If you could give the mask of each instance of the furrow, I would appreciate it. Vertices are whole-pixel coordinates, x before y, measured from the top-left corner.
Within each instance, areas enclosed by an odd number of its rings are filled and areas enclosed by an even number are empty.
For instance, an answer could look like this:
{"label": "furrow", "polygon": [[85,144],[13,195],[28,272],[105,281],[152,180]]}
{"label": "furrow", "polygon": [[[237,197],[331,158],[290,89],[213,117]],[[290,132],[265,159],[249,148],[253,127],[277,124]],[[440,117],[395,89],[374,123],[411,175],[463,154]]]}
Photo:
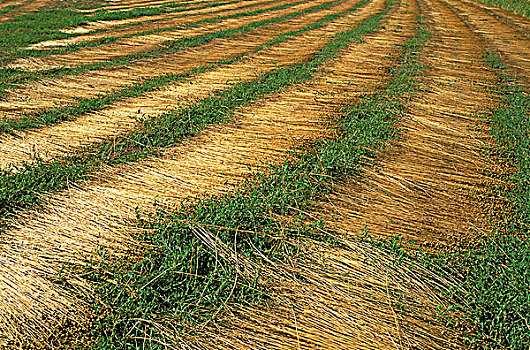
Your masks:
{"label": "furrow", "polygon": [[[83,34],[59,40],[53,40],[40,42],[32,45],[27,49],[37,49],[58,47],[72,45],[89,42],[104,38],[113,38],[133,35],[137,37],[139,33],[151,31],[158,31],[164,29],[169,29],[203,20],[209,20],[214,19],[220,16],[227,16],[242,12],[249,9],[265,8],[270,3],[276,3],[279,1],[266,1],[260,0],[252,1],[230,3],[213,7],[209,7],[198,9],[192,9],[188,11],[171,12],[158,15],[152,15],[120,20],[101,21],[91,22],[75,28],[69,28],[63,32],[74,34],[80,33]],[[96,33],[90,33],[96,31]]]}
{"label": "furrow", "polygon": [[[381,74],[380,68],[390,60],[395,44],[403,41],[405,36],[410,34],[414,26],[414,16],[408,12],[397,22],[390,22],[381,34],[368,35],[365,43],[352,46],[344,51],[338,59],[329,62],[313,82],[295,86],[254,106],[241,108],[234,121],[227,125],[211,128],[182,146],[167,149],[163,157],[107,169],[91,181],[48,198],[42,211],[25,213],[15,224],[16,228],[7,232],[1,255],[5,262],[0,267],[2,275],[9,273],[11,283],[0,289],[0,295],[7,298],[1,316],[11,324],[18,322],[10,303],[20,305],[15,296],[23,292],[15,287],[25,282],[24,296],[32,296],[49,291],[50,295],[62,295],[62,299],[41,299],[38,305],[33,298],[24,300],[27,327],[38,329],[41,316],[61,314],[66,318],[79,303],[58,286],[49,282],[58,261],[76,261],[99,247],[124,248],[129,244],[123,223],[135,217],[135,206],[140,210],[148,210],[155,205],[173,205],[181,199],[202,194],[206,191],[210,194],[219,193],[231,190],[233,185],[241,182],[247,174],[263,165],[264,161],[279,162],[292,146],[308,138],[315,138],[322,134],[327,114],[337,108],[339,104],[377,83]],[[361,55],[365,58],[363,68],[350,63],[358,62]],[[72,277],[72,283],[77,283],[76,277]]]}
{"label": "furrow", "polygon": [[[195,67],[252,52],[257,45],[267,42],[282,32],[293,29],[292,23],[297,23],[299,17],[303,18],[304,14],[288,20],[270,24],[248,32],[236,34],[229,38],[215,39],[197,48],[188,48],[178,52],[157,57],[138,60],[126,66],[117,67],[88,72],[80,74],[42,81],[29,84],[23,88],[12,90],[0,102],[0,112],[6,119],[13,119],[59,105],[76,104],[76,98],[94,98],[113,90],[122,89],[149,78],[160,76],[166,74],[177,74],[186,72]],[[323,1],[312,4],[316,5],[327,2]]]}
{"label": "furrow", "polygon": [[[69,153],[82,146],[129,131],[135,124],[133,117],[145,115],[152,116],[163,113],[196,99],[207,96],[211,92],[228,87],[232,84],[243,81],[249,81],[278,67],[293,64],[309,58],[311,54],[328,41],[332,33],[343,30],[348,27],[353,19],[360,20],[369,16],[375,9],[381,10],[382,1],[374,1],[366,7],[346,16],[346,18],[333,21],[320,28],[309,31],[300,36],[249,56],[250,59],[198,75],[191,80],[172,85],[162,90],[147,94],[141,97],[124,100],[112,107],[83,116],[72,121],[33,131],[18,131],[15,136],[7,135],[0,136],[0,168],[31,161],[37,153],[41,159],[48,159]],[[328,15],[348,9],[352,4],[346,4],[306,16],[290,24],[291,31],[302,28]]]}
{"label": "furrow", "polygon": [[[134,55],[151,51],[164,46],[169,42],[187,37],[208,34],[222,30],[233,29],[255,22],[266,19],[275,14],[279,15],[313,6],[312,2],[306,2],[284,9],[273,9],[277,6],[286,5],[298,2],[291,0],[283,0],[272,4],[256,5],[255,10],[265,10],[265,12],[255,15],[246,15],[241,17],[225,19],[221,21],[188,28],[184,27],[169,31],[163,31],[137,36],[121,38],[113,43],[83,48],[81,50],[65,54],[51,55],[41,58],[24,58],[18,59],[7,65],[8,68],[17,68],[29,71],[48,70],[64,67],[72,67],[110,60],[129,55]],[[153,23],[151,29],[157,29],[157,24]],[[236,10],[235,13],[247,11]],[[209,18],[216,18],[216,15]]]}
{"label": "furrow", "polygon": [[489,91],[488,86],[492,87],[496,78],[482,59],[485,53],[478,37],[465,26],[451,11],[436,0],[424,0],[428,7],[428,19],[432,21],[432,32],[435,36],[425,50],[425,63],[430,68],[426,79],[432,79],[425,92],[411,101],[408,117],[399,124],[404,139],[382,152],[375,171],[365,170],[363,180],[349,179],[337,187],[337,194],[330,196],[329,203],[322,203],[318,212],[328,216],[327,222],[344,231],[353,234],[361,234],[366,231],[376,236],[391,237],[398,235],[430,247],[442,248],[457,244],[470,244],[488,230],[485,208],[474,197],[490,179],[484,173],[493,166],[481,156],[483,148],[489,144],[490,139],[479,113],[473,113],[495,106],[495,97]]}
{"label": "furrow", "polygon": [[444,2],[457,14],[476,32],[481,36],[491,50],[499,52],[508,66],[514,70],[514,74],[518,79],[524,83],[526,89],[530,89],[530,32],[526,32],[525,35],[483,10],[459,1],[450,0]]}

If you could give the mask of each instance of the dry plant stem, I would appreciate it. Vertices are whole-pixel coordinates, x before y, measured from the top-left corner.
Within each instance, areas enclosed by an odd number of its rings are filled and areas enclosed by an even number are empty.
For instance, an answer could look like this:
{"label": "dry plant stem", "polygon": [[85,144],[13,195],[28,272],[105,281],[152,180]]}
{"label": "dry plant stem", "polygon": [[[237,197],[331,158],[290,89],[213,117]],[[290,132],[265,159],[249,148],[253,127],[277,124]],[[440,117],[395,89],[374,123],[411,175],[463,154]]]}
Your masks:
{"label": "dry plant stem", "polygon": [[[233,123],[209,129],[183,146],[168,149],[164,157],[104,170],[93,180],[48,198],[44,210],[39,212],[28,211],[15,221],[16,228],[7,232],[0,251],[7,263],[0,265],[0,276],[9,276],[9,280],[0,277],[0,295],[5,302],[0,313],[1,318],[14,327],[23,323],[37,333],[42,332],[41,316],[59,313],[67,317],[79,307],[78,301],[49,281],[63,261],[80,261],[100,246],[126,254],[130,243],[121,223],[134,218],[136,205],[141,210],[149,210],[156,201],[164,205],[171,205],[186,197],[200,195],[206,191],[212,194],[228,191],[235,184],[240,183],[249,172],[257,170],[265,161],[276,162],[282,159],[290,148],[305,139],[319,137],[326,115],[334,110],[338,104],[376,84],[380,77],[380,69],[387,61],[396,44],[404,41],[404,36],[412,33],[415,17],[410,13],[390,22],[382,34],[368,36],[365,43],[351,46],[323,69],[314,82],[292,87],[280,95],[239,111]],[[42,298],[38,302],[30,297],[36,294],[60,295],[61,298]],[[359,62],[362,58],[371,64],[369,72],[351,62]],[[13,311],[22,306],[27,314],[21,315]],[[72,283],[78,283],[75,276],[65,276]],[[43,323],[51,329],[53,324]],[[23,291],[17,286],[24,285]]]}
{"label": "dry plant stem", "polygon": [[[264,43],[272,39],[282,32],[302,27],[305,15],[293,19],[276,23],[242,34],[238,34],[231,38],[223,39],[216,39],[209,43],[196,48],[185,49],[178,52],[157,57],[138,60],[126,66],[115,67],[31,83],[22,88],[10,90],[0,102],[0,114],[8,119],[14,119],[22,116],[26,113],[33,113],[62,104],[76,103],[75,98],[92,98],[105,93],[114,89],[121,89],[148,78],[169,74],[175,74],[184,73],[191,69],[211,62],[215,62],[242,54],[252,52],[256,46]],[[320,0],[312,5],[314,6],[328,2],[327,0]],[[351,1],[351,7],[359,0]]]}
{"label": "dry plant stem", "polygon": [[[245,307],[232,308],[225,316],[223,325],[216,328],[210,327],[194,336],[201,340],[192,343],[196,349],[285,349],[285,344],[290,344],[293,349],[392,349],[400,348],[445,349],[460,349],[462,345],[452,341],[453,331],[444,328],[435,321],[430,310],[444,303],[433,291],[436,286],[428,272],[414,267],[396,266],[391,256],[384,252],[376,250],[369,246],[350,242],[350,250],[317,247],[313,246],[305,247],[304,258],[290,262],[293,266],[278,265],[274,268],[265,268],[263,275],[274,280],[272,309],[260,309]],[[399,310],[399,303],[405,304],[408,311]],[[451,281],[438,281],[450,285]]]}
{"label": "dry plant stem", "polygon": [[[75,33],[96,31],[94,30],[110,29],[117,26],[129,25],[149,21],[141,25],[136,25],[132,27],[82,35],[64,39],[45,41],[32,45],[27,49],[40,49],[50,47],[57,47],[93,41],[106,37],[119,37],[151,30],[155,30],[174,27],[196,22],[201,20],[212,19],[222,16],[226,16],[236,14],[242,12],[276,6],[282,2],[272,2],[260,0],[254,0],[241,3],[234,3],[218,6],[214,8],[205,8],[197,10],[192,10],[184,12],[166,13],[160,15],[146,16],[121,20],[103,21],[98,21],[63,31]],[[51,56],[60,58],[62,56]]]}
{"label": "dry plant stem", "polygon": [[[480,40],[446,7],[436,0],[425,0],[425,14],[436,37],[426,46],[424,62],[430,67],[427,79],[433,79],[427,92],[412,100],[409,117],[400,124],[404,139],[383,153],[378,164],[380,171],[366,173],[363,183],[347,180],[337,186],[337,192],[312,215],[326,215],[328,224],[339,227],[350,233],[361,233],[366,226],[372,235],[393,236],[398,232],[417,241],[432,245],[448,245],[474,238],[471,228],[485,226],[484,209],[466,195],[466,190],[480,191],[482,185],[490,180],[482,175],[484,169],[491,167],[480,155],[481,148],[490,141],[487,133],[476,128],[482,121],[470,113],[475,109],[493,106],[495,99],[481,81],[495,82],[495,76],[480,59],[485,54],[480,48]],[[301,274],[312,282],[307,286],[279,286],[277,307],[269,310],[234,310],[226,319],[234,328],[211,330],[211,342],[218,348],[256,348],[281,349],[286,344],[296,344],[296,348],[372,349],[415,348],[439,349],[462,348],[463,344],[451,340],[459,335],[445,329],[435,322],[428,323],[434,316],[427,311],[444,302],[433,294],[429,276],[401,271],[389,272],[385,254],[359,248],[360,257],[340,251],[324,253],[319,266],[309,259],[299,263]],[[411,313],[394,311],[395,297],[404,293],[404,307]],[[377,270],[369,273],[363,270],[376,260]],[[391,293],[395,285],[403,289]],[[391,302],[385,303],[385,290]],[[394,281],[403,274],[403,282]],[[399,314],[396,323],[392,316]],[[285,293],[291,287],[295,292]],[[208,343],[204,348],[214,348]]]}
{"label": "dry plant stem", "polygon": [[[171,85],[163,90],[147,94],[141,97],[124,100],[109,108],[86,115],[71,121],[33,131],[19,131],[16,136],[4,135],[0,136],[0,168],[10,164],[15,165],[31,161],[36,152],[41,158],[48,159],[74,151],[77,147],[130,131],[136,123],[130,116],[148,115],[152,116],[163,113],[195,99],[203,97],[215,90],[225,88],[233,83],[253,80],[258,76],[281,66],[292,64],[309,58],[310,54],[326,43],[335,32],[346,29],[354,21],[362,20],[375,11],[381,11],[384,1],[374,0],[365,7],[327,24],[321,28],[315,29],[280,44],[251,55],[250,59],[202,74],[188,81]],[[291,23],[292,29],[297,29],[327,15],[349,8],[352,4],[346,3],[334,8],[325,10],[300,18],[297,23]]]}
{"label": "dry plant stem", "polygon": [[[214,2],[209,1],[207,2],[199,3],[193,2],[185,3],[181,3],[178,8],[180,10],[188,10],[181,12],[174,12],[152,15],[144,15],[139,17],[117,20],[104,20],[89,22],[83,24],[76,27],[71,27],[60,30],[65,33],[81,34],[85,34],[95,30],[104,29],[109,30],[119,26],[148,23],[159,20],[179,18],[188,15],[200,14],[205,12],[212,13],[222,12],[225,10],[235,9],[232,3],[224,4],[219,4],[212,7],[207,7],[199,9],[195,9],[195,7],[203,5],[210,5]],[[250,6],[256,3],[261,3],[252,0],[239,1],[235,8]],[[158,5],[154,4],[149,7],[158,7]],[[118,12],[112,10],[108,12]],[[106,32],[111,34],[112,32]]]}
{"label": "dry plant stem", "polygon": [[499,53],[506,65],[513,70],[513,76],[523,83],[526,90],[530,91],[530,33],[527,28],[519,30],[508,25],[486,11],[457,0],[449,0],[443,2],[450,6],[452,10],[464,20],[467,25],[479,35],[485,42],[487,47],[493,51]]}
{"label": "dry plant stem", "polygon": [[[262,0],[248,0],[240,2],[227,4],[197,9],[193,8],[198,4],[192,4],[177,8],[181,10],[189,8],[187,11],[171,12],[154,15],[146,15],[138,17],[116,20],[102,20],[85,23],[76,27],[67,27],[60,32],[79,35],[73,37],[57,40],[44,41],[31,45],[26,49],[41,49],[51,47],[55,47],[66,46],[70,44],[77,44],[81,42],[88,42],[105,37],[116,37],[161,28],[167,28],[208,18],[214,18],[218,16],[223,16],[239,12],[243,9],[250,9],[256,5],[268,3]],[[95,31],[99,31],[96,33],[91,33]]]}
{"label": "dry plant stem", "polygon": [[[292,12],[314,6],[313,2],[307,2],[284,9],[268,11],[257,15],[235,18],[226,19],[218,23],[208,23],[197,27],[177,29],[173,31],[162,32],[120,39],[118,41],[108,44],[84,48],[78,51],[64,54],[52,55],[42,58],[24,58],[18,59],[7,65],[7,67],[16,68],[32,71],[53,69],[63,67],[74,67],[83,64],[88,64],[110,60],[123,56],[138,54],[151,51],[161,47],[169,40],[177,40],[185,37],[212,33],[220,30],[233,29],[237,28],[246,24],[270,18],[271,15]],[[295,2],[294,0],[283,0],[275,3],[256,6],[255,10],[262,9],[266,9]],[[151,28],[155,30],[158,26],[155,22]],[[243,9],[235,12],[244,12],[247,10]]]}

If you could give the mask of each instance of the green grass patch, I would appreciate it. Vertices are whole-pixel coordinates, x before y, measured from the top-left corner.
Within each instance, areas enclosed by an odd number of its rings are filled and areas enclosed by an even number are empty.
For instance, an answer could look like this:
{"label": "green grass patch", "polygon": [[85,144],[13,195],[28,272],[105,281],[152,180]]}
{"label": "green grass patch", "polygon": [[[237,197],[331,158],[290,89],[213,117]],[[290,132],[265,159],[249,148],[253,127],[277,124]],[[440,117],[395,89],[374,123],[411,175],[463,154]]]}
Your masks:
{"label": "green grass patch", "polygon": [[[410,95],[419,91],[419,73],[422,68],[415,56],[430,35],[421,29],[404,47],[399,66],[391,71],[392,77],[378,93],[367,95],[357,104],[345,107],[331,120],[331,135],[327,138],[293,151],[289,160],[279,165],[270,167],[267,173],[257,174],[239,189],[230,194],[205,198],[194,204],[185,203],[174,211],[160,211],[150,214],[139,214],[137,224],[142,228],[150,230],[148,240],[152,249],[139,261],[114,260],[109,256],[103,256],[103,262],[95,265],[92,273],[88,272],[91,282],[96,285],[101,303],[95,303],[95,312],[102,316],[94,330],[96,349],[135,348],[146,345],[148,349],[157,349],[161,342],[173,343],[172,333],[181,331],[210,320],[221,312],[228,303],[259,303],[267,300],[265,286],[267,282],[256,279],[259,269],[245,275],[237,271],[234,260],[212,249],[208,241],[213,237],[234,252],[253,261],[282,260],[297,253],[297,245],[293,243],[301,236],[328,242],[330,233],[320,222],[305,224],[302,212],[308,209],[312,202],[331,190],[335,179],[350,174],[357,174],[389,140],[396,137],[395,121],[403,116],[405,102]],[[271,219],[271,214],[289,217],[292,221],[282,222]],[[140,323],[137,319],[148,320]]]}

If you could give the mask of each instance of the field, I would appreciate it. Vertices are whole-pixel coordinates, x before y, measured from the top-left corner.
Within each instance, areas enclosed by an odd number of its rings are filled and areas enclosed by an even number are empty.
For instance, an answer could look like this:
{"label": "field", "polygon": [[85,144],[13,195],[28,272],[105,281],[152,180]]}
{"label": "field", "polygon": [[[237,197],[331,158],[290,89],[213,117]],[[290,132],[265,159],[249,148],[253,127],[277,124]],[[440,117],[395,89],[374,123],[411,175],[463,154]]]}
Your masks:
{"label": "field", "polygon": [[4,0],[0,6],[0,349],[530,349],[530,2],[514,0],[53,0]]}

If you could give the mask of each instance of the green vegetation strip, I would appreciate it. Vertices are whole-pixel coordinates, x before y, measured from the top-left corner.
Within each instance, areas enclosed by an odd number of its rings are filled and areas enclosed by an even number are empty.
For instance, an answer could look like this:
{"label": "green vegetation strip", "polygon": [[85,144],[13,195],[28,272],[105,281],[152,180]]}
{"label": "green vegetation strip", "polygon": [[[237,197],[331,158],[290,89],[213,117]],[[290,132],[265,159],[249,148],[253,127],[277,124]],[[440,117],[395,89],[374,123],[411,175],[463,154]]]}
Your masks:
{"label": "green vegetation strip", "polygon": [[[272,24],[277,23],[310,13],[325,9],[343,0],[333,0],[331,2],[311,7],[307,9],[268,19],[247,24],[234,29],[226,29],[215,32],[166,41],[163,46],[155,50],[134,54],[125,55],[114,59],[90,64],[76,66],[69,68],[65,67],[49,70],[33,72],[29,72],[16,68],[0,68],[0,98],[5,91],[9,88],[15,88],[21,85],[29,82],[36,81],[46,78],[50,79],[66,75],[76,75],[84,72],[122,65],[127,65],[139,59],[151,58],[174,53],[182,50],[188,48],[196,47],[207,44],[215,39],[224,39],[231,38],[236,35],[249,32],[266,26]],[[261,13],[283,9],[306,2],[308,0],[301,0],[297,2],[264,9],[231,15],[230,18],[237,18],[243,16],[252,16]]]}
{"label": "green vegetation strip", "polygon": [[530,17],[530,1],[524,0],[477,0],[479,1],[496,6],[526,17]]}
{"label": "green vegetation strip", "polygon": [[[143,238],[149,242],[150,249],[143,258],[137,261],[124,259],[117,260],[103,254],[101,263],[91,265],[85,273],[87,277],[96,287],[98,301],[90,300],[98,319],[92,334],[95,338],[95,349],[137,348],[141,345],[149,349],[157,349],[160,343],[172,344],[174,334],[215,318],[227,305],[235,303],[259,303],[267,300],[266,287],[267,281],[257,281],[258,271],[243,275],[237,270],[243,268],[221,252],[229,250],[252,261],[283,260],[297,253],[297,239],[303,237],[326,241],[334,234],[318,222],[304,224],[303,212],[309,210],[311,203],[330,191],[336,178],[350,174],[359,174],[361,166],[366,166],[387,141],[396,137],[395,122],[404,115],[405,102],[410,95],[419,91],[419,73],[422,68],[416,55],[430,35],[422,28],[405,45],[397,68],[391,70],[391,77],[380,92],[364,96],[358,104],[344,107],[331,121],[330,137],[294,150],[289,160],[277,166],[271,166],[266,174],[256,174],[253,179],[234,192],[226,195],[205,198],[194,204],[185,204],[171,212],[161,210],[151,214],[139,214],[137,224],[150,232]],[[292,219],[281,222],[270,218],[275,214]],[[208,240],[217,240],[220,250],[213,249]],[[348,40],[344,33],[337,40]]]}
{"label": "green vegetation strip", "polygon": [[[229,121],[236,108],[247,105],[258,99],[270,94],[279,92],[287,86],[309,80],[323,63],[332,58],[349,43],[361,40],[361,35],[372,32],[377,28],[386,11],[377,15],[373,15],[359,23],[354,29],[336,34],[326,46],[314,54],[309,61],[276,69],[259,77],[254,81],[235,84],[233,87],[215,92],[189,106],[182,107],[161,115],[138,120],[138,127],[133,131],[85,148],[75,155],[61,157],[48,162],[40,161],[24,165],[16,172],[0,170],[0,217],[8,218],[19,209],[38,204],[43,193],[60,191],[76,181],[87,178],[104,164],[115,164],[135,161],[158,154],[162,148],[178,144],[184,138],[192,136],[208,125]],[[304,29],[283,34],[257,49],[259,50],[301,33]],[[342,14],[338,13],[327,16],[308,26],[307,30],[321,26],[325,22]],[[160,77],[163,83],[185,78],[185,76]],[[138,93],[154,86],[161,81],[156,81],[131,92]],[[196,74],[207,69],[208,66],[198,68],[189,74]],[[369,0],[365,0],[346,12],[353,11]],[[229,64],[229,60],[218,64]]]}
{"label": "green vegetation strip", "polygon": [[498,230],[490,237],[486,237],[479,248],[470,252],[462,258],[466,269],[464,286],[469,291],[468,302],[472,318],[478,327],[480,340],[486,341],[486,347],[492,349],[527,349],[530,343],[530,162],[530,96],[505,73],[505,66],[497,56],[490,53],[486,59],[496,71],[500,81],[496,92],[501,96],[500,106],[486,115],[491,125],[491,132],[496,142],[491,152],[505,160],[516,169],[515,173],[507,175],[504,180],[512,185],[492,188],[493,198],[502,198],[512,204],[502,210],[500,216],[504,219],[493,221]]}

